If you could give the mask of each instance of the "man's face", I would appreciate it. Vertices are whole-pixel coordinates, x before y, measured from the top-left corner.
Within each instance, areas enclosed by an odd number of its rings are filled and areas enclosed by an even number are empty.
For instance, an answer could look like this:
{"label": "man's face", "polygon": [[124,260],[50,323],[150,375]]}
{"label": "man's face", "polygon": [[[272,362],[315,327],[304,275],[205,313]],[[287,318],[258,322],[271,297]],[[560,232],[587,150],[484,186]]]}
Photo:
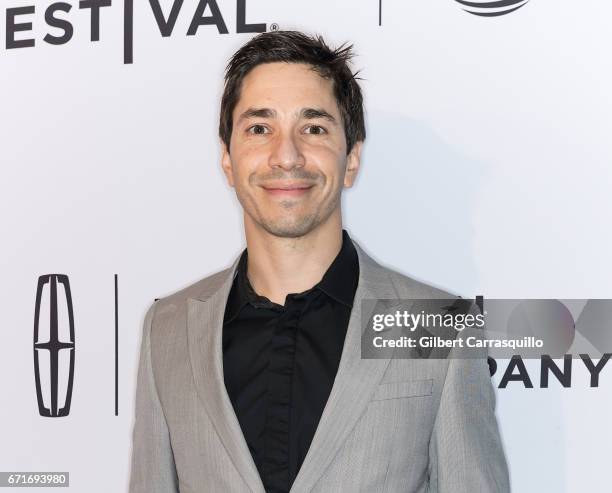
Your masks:
{"label": "man's face", "polygon": [[229,150],[223,145],[222,166],[230,185],[235,187],[238,198],[245,212],[245,221],[252,221],[270,234],[281,237],[299,237],[307,234],[335,214],[340,215],[340,198],[342,187],[352,187],[358,168],[361,142],[357,142],[347,157],[343,122],[333,94],[332,82],[323,78],[308,65],[280,62],[258,65],[247,74],[242,83],[240,98],[233,112],[233,126]]}

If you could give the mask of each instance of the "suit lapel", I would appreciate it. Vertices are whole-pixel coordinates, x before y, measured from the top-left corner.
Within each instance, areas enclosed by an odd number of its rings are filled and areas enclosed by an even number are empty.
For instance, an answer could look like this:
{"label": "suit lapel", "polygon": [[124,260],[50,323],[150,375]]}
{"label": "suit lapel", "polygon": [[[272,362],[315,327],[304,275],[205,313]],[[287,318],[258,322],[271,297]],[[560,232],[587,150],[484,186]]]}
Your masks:
{"label": "suit lapel", "polygon": [[222,366],[222,330],[225,307],[238,262],[239,256],[230,269],[224,271],[216,285],[211,287],[196,299],[191,297],[187,301],[188,319],[187,323],[189,352],[196,389],[206,409],[212,423],[237,470],[253,493],[264,493],[264,488],[246,442],[225,387]]}
{"label": "suit lapel", "polygon": [[[396,298],[397,294],[392,287],[391,281],[383,268],[375,262],[353,241],[359,257],[359,280],[355,295],[344,345],[338,370],[332,389],[306,457],[291,489],[291,493],[305,493],[310,491],[324,472],[352,430],[357,421],[365,410],[391,359],[361,359],[362,316],[361,311],[363,299],[375,299]],[[376,305],[371,304],[365,317],[369,318]]]}

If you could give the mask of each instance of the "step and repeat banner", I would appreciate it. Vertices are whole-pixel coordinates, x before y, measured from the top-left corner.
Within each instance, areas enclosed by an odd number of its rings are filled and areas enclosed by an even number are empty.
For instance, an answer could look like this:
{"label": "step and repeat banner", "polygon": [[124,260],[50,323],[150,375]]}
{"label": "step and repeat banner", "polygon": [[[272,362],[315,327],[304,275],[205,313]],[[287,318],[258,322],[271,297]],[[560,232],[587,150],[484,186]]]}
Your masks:
{"label": "step and repeat banner", "polygon": [[595,343],[575,325],[591,300],[612,300],[612,64],[605,47],[612,45],[612,5],[603,1],[539,0],[357,0],[293,2],[278,0],[5,0],[0,8],[0,205],[2,223],[0,296],[3,328],[0,334],[0,472],[53,473],[46,481],[80,493],[125,492],[128,487],[137,367],[144,314],[152,302],[230,265],[244,247],[241,207],[221,172],[218,121],[224,69],[231,54],[256,33],[290,28],[321,35],[333,46],[352,42],[365,99],[367,134],[357,183],[343,195],[344,226],[374,259],[405,274],[462,296],[522,300],[558,300],[568,311],[566,357],[551,361],[502,355],[489,360],[497,401],[497,413],[514,492],[609,492],[612,488],[609,445],[612,441],[612,366],[609,353],[582,357]]}

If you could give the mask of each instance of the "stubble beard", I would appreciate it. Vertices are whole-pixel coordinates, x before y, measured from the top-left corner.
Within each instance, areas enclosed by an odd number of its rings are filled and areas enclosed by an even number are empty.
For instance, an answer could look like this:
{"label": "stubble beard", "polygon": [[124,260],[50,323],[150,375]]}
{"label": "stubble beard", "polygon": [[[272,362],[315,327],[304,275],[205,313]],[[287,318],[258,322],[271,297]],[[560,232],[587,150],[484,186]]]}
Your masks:
{"label": "stubble beard", "polygon": [[314,208],[313,210],[300,213],[292,210],[296,205],[294,200],[284,200],[279,203],[282,209],[286,210],[286,214],[280,213],[276,214],[276,217],[270,217],[262,214],[254,200],[245,201],[239,197],[244,210],[251,219],[254,222],[269,234],[276,237],[283,238],[297,238],[305,236],[314,230],[327,220],[339,205],[341,190],[338,190],[331,199],[330,201],[323,205],[323,208]]}

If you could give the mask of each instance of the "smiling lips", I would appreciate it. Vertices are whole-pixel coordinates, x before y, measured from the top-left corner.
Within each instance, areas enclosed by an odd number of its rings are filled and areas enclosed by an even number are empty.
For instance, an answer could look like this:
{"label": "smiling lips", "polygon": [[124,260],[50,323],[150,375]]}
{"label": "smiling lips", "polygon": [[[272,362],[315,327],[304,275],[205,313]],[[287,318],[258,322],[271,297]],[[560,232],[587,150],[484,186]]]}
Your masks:
{"label": "smiling lips", "polygon": [[266,185],[263,187],[265,191],[273,195],[294,196],[299,196],[304,194],[315,185],[310,184],[290,183]]}

